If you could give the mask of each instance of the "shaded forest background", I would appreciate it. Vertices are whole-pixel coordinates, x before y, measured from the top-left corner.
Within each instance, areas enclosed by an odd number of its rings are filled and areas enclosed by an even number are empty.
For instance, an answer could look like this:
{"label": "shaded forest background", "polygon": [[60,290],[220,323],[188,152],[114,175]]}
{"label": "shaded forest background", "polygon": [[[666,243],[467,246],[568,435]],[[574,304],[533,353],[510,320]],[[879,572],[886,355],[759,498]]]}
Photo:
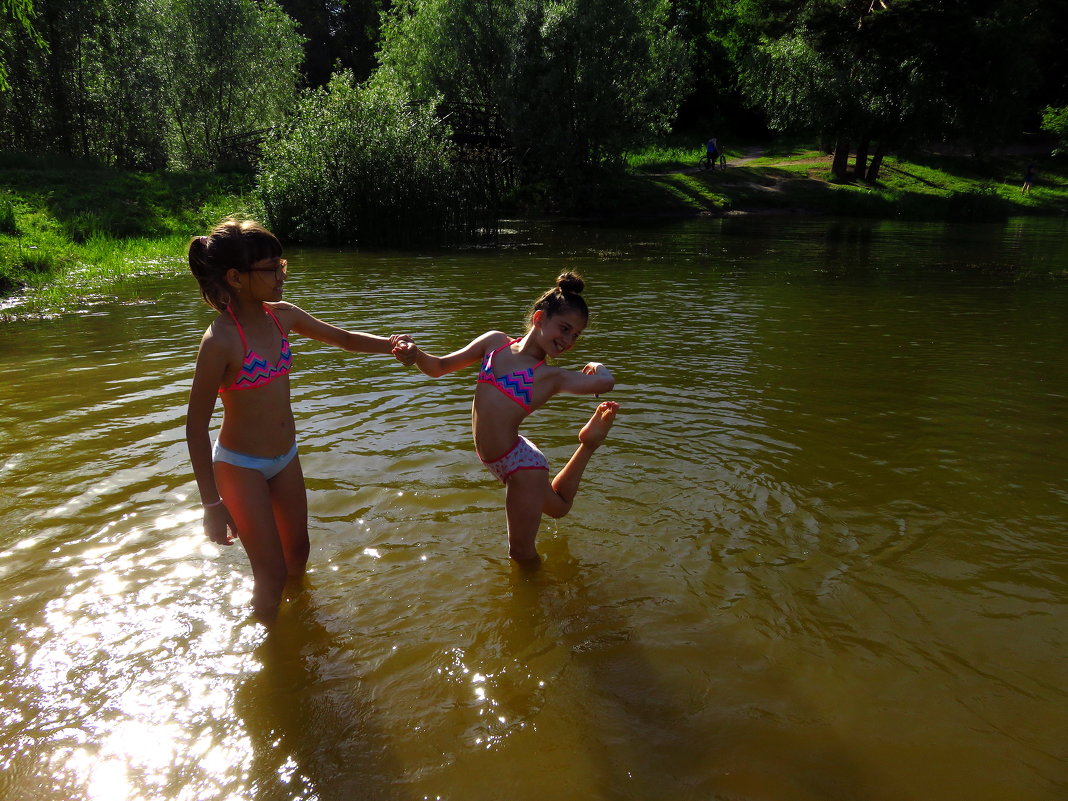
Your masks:
{"label": "shaded forest background", "polygon": [[[133,171],[252,170],[266,220],[285,236],[320,242],[361,241],[372,231],[390,231],[397,239],[429,232],[436,236],[477,226],[478,209],[518,184],[578,204],[587,187],[623,165],[626,154],[672,136],[697,143],[714,134],[734,143],[787,134],[810,137],[835,156],[832,172],[844,178],[849,154],[856,160],[850,175],[875,183],[885,154],[941,143],[981,155],[1041,129],[1068,140],[1068,3],[1049,0],[510,0],[0,0],[0,139],[4,153],[37,158],[85,160]],[[457,136],[461,117],[468,137]]]}

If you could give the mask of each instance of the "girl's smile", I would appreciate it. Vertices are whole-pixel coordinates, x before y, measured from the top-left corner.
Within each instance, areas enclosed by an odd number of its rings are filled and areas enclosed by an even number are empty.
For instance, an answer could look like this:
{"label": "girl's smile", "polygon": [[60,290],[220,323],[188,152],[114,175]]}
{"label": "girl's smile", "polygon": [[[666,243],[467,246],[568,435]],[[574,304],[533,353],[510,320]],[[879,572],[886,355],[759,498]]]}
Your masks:
{"label": "girl's smile", "polygon": [[586,326],[587,321],[584,315],[576,311],[565,311],[549,317],[542,312],[536,313],[541,316],[534,322],[542,335],[540,343],[549,356],[559,356],[573,347]]}

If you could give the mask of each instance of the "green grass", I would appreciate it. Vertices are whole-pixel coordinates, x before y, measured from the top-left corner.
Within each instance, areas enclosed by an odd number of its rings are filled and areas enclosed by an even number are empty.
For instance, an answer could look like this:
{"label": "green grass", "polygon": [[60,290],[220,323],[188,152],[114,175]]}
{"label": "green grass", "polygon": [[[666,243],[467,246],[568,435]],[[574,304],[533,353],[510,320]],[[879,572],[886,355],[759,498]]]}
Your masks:
{"label": "green grass", "polygon": [[249,214],[251,177],[234,175],[155,173],[134,173],[82,164],[57,165],[21,159],[0,159],[0,297],[22,291],[26,296],[19,305],[20,313],[49,313],[106,289],[108,285],[131,275],[176,269],[188,239],[229,214]]}
{"label": "green grass", "polygon": [[[701,144],[692,146],[665,144],[663,145],[653,145],[641,151],[626,154],[624,162],[628,170],[645,173],[661,173],[695,168],[706,153],[705,145]],[[740,157],[741,153],[727,149],[725,153],[728,159]]]}
{"label": "green grass", "polygon": [[185,252],[189,238],[183,234],[157,238],[139,238],[119,240],[104,235],[97,235],[79,249],[79,256],[56,258],[54,252],[39,249],[29,252],[40,261],[40,267],[30,275],[24,274],[20,297],[0,313],[0,321],[17,317],[50,316],[82,308],[95,298],[120,296],[123,283],[139,275],[172,273],[186,269]]}
{"label": "green grass", "polygon": [[659,172],[672,171],[696,166],[699,160],[704,155],[705,151],[703,146],[654,145],[642,151],[634,153],[628,153],[625,158],[625,163],[628,169],[641,172]]}
{"label": "green grass", "polygon": [[[909,157],[886,157],[877,185],[832,179],[828,154],[796,143],[766,145],[761,156],[723,171],[700,172],[694,168],[703,148],[680,149],[672,145],[657,145],[627,158],[630,174],[636,181],[648,183],[670,200],[670,210],[678,213],[682,204],[691,214],[731,210],[800,210],[831,215],[943,220],[995,220],[1018,215],[1068,213],[1068,158],[1041,160],[1037,185],[1028,195],[1019,191],[1028,156],[997,157],[980,160],[967,157],[914,154]],[[637,213],[641,199],[651,197],[652,191],[634,192],[619,201],[622,213]],[[728,159],[737,159],[742,151],[728,152]],[[668,207],[654,207],[650,211],[665,211]]]}
{"label": "green grass", "polygon": [[[627,170],[577,176],[566,198],[556,198],[555,205],[571,214],[602,218],[680,216],[741,211],[805,211],[840,216],[943,220],[996,220],[1015,215],[1068,213],[1068,157],[1041,159],[1035,190],[1025,195],[1019,189],[1028,158],[1023,156],[976,159],[925,154],[886,158],[878,185],[831,180],[828,155],[792,141],[765,146],[763,156],[726,170],[702,171],[695,168],[704,146],[678,137],[627,156]],[[126,277],[185,269],[184,254],[187,240],[229,214],[257,216],[250,175],[134,173],[75,163],[36,162],[0,155],[0,298],[22,292],[17,314],[49,313],[77,306],[84,298],[111,293]],[[551,194],[535,185],[521,187],[512,200],[516,210],[543,212],[553,204]],[[726,153],[731,161],[753,153],[743,145]]]}

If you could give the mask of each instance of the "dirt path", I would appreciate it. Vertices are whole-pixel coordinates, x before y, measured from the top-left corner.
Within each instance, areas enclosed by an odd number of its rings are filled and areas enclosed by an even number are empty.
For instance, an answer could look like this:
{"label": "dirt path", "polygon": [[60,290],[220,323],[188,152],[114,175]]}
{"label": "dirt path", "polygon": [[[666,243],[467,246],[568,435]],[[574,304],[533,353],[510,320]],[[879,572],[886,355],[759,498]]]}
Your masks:
{"label": "dirt path", "polygon": [[[743,147],[741,156],[726,160],[726,167],[741,167],[766,156],[766,150],[762,146],[756,145]],[[771,167],[802,164],[818,164],[830,162],[830,156],[801,160],[794,160],[778,163],[774,162],[761,165],[763,167]],[[694,166],[672,171],[676,173],[693,174],[701,171],[699,167]]]}
{"label": "dirt path", "polygon": [[727,167],[734,167],[741,166],[761,157],[765,156],[765,150],[759,146],[748,146],[743,149],[743,156],[739,158],[728,160]]}

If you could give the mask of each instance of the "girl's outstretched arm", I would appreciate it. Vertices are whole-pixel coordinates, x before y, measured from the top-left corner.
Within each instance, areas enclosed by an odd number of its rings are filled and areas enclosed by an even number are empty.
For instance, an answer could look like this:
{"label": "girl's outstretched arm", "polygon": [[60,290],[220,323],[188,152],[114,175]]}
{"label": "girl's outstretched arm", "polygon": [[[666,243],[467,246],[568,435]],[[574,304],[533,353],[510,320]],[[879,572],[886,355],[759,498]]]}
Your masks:
{"label": "girl's outstretched arm", "polygon": [[351,352],[390,354],[399,342],[410,338],[405,335],[394,335],[387,337],[359,332],[349,331],[320,320],[295,305],[283,302],[272,305],[276,312],[285,314],[289,319],[290,329],[299,334]]}
{"label": "girl's outstretched arm", "polygon": [[413,363],[425,374],[432,377],[438,377],[464,368],[481,360],[487,350],[507,343],[511,341],[507,335],[498,331],[490,331],[476,338],[463,348],[445,356],[439,357],[423,351],[410,339],[399,343],[392,351],[397,358],[407,364]]}
{"label": "girl's outstretched arm", "polygon": [[558,373],[559,381],[556,391],[571,394],[591,394],[598,395],[609,391],[614,387],[615,381],[614,377],[607,367],[600,363],[591,362],[583,367],[581,371],[562,370]]}

